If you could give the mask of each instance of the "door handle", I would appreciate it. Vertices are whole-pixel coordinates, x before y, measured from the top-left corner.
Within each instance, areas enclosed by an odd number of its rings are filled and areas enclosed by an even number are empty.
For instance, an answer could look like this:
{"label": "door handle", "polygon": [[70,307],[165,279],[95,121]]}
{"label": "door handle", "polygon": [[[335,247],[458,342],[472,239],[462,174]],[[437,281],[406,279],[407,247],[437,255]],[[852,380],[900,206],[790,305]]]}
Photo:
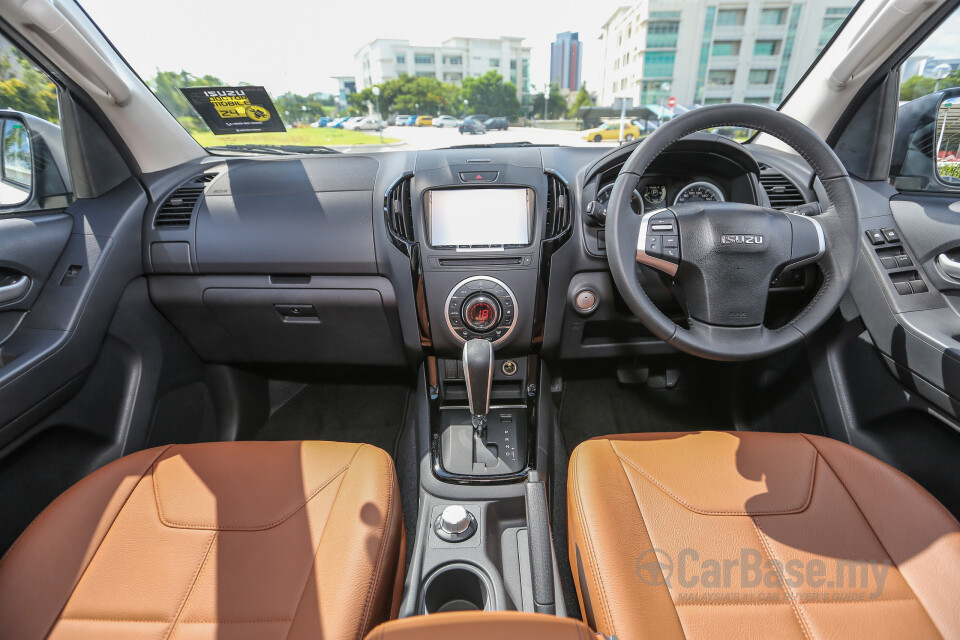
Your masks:
{"label": "door handle", "polygon": [[17,299],[21,297],[29,290],[30,284],[30,278],[26,275],[22,275],[11,283],[6,285],[0,286],[0,303],[6,303]]}
{"label": "door handle", "polygon": [[937,264],[946,275],[956,280],[960,280],[960,262],[951,258],[946,253],[940,253],[937,258]]}

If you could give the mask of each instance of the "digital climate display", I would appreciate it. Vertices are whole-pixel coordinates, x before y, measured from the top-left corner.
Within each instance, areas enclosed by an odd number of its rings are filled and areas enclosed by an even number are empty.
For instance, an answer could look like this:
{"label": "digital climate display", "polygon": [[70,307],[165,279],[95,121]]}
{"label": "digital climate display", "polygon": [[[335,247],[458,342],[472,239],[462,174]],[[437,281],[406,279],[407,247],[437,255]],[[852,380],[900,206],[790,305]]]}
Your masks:
{"label": "digital climate display", "polygon": [[479,246],[526,245],[530,243],[530,221],[529,190],[522,188],[484,188],[480,189],[449,189],[428,191],[428,219],[429,241],[432,246]]}

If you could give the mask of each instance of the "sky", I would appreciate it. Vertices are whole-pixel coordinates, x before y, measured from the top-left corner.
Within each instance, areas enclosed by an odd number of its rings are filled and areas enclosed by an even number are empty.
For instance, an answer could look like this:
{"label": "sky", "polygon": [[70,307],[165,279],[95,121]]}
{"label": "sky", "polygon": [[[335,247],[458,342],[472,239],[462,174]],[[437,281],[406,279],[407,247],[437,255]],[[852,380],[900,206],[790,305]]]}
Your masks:
{"label": "sky", "polygon": [[122,55],[145,80],[157,69],[216,75],[231,84],[243,82],[265,86],[275,96],[290,90],[301,95],[316,91],[337,92],[337,83],[329,77],[354,74],[354,53],[366,42],[379,38],[409,39],[413,45],[438,45],[445,39],[458,36],[477,37],[524,36],[524,45],[531,47],[531,78],[536,87],[549,81],[550,45],[558,32],[579,31],[584,47],[583,77],[592,91],[598,89],[602,60],[599,37],[601,26],[623,2],[616,0],[572,0],[532,1],[486,0],[478,5],[450,2],[413,3],[377,0],[358,2],[302,0],[236,0],[226,3],[209,0],[165,0],[161,2],[132,2],[128,0],[78,0]]}
{"label": "sky", "polygon": [[[330,76],[355,74],[354,53],[364,44],[377,38],[408,39],[415,45],[438,45],[445,39],[458,36],[477,37],[521,36],[532,50],[531,73],[533,85],[538,89],[549,80],[550,44],[561,31],[578,31],[584,44],[582,77],[591,91],[598,91],[602,65],[601,26],[619,6],[631,3],[620,0],[549,0],[488,0],[469,9],[461,2],[406,3],[395,0],[364,0],[360,2],[301,0],[232,0],[229,4],[212,0],[165,0],[161,2],[132,2],[128,0],[78,0],[130,64],[145,80],[158,69],[216,75],[229,84],[243,82],[264,86],[275,96],[288,91],[305,94],[317,91],[335,93],[338,85]],[[939,57],[960,58],[960,12],[956,12],[917,51]]]}

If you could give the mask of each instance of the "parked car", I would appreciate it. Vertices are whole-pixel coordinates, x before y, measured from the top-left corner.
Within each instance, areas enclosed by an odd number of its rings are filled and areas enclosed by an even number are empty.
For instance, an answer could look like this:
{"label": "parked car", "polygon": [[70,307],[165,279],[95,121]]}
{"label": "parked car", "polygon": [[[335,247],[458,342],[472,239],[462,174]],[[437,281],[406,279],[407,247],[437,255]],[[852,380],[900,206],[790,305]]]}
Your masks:
{"label": "parked car", "polygon": [[351,119],[350,117],[338,117],[326,125],[327,128],[343,128],[343,126],[347,121]]}
{"label": "parked car", "polygon": [[467,133],[474,134],[482,134],[486,132],[486,128],[482,121],[470,118],[465,118],[459,125],[458,129],[461,134]]}
{"label": "parked car", "polygon": [[386,128],[387,123],[377,116],[366,116],[356,118],[347,123],[344,128],[351,130],[362,131],[380,131]]}
{"label": "parked car", "polygon": [[441,115],[434,119],[432,123],[434,127],[443,128],[450,128],[459,126],[459,121],[452,116],[448,115]]}
{"label": "parked car", "polygon": [[[587,130],[582,133],[582,139],[589,141],[596,142],[607,140],[620,140],[620,125],[619,121],[603,123],[600,127]],[[626,141],[631,141],[641,136],[640,130],[634,123],[624,123],[623,132],[623,139]]]}
{"label": "parked car", "polygon": [[494,117],[486,119],[483,124],[487,130],[507,130],[509,127],[509,120],[505,117]]}
{"label": "parked car", "polygon": [[360,122],[364,120],[365,116],[357,116],[349,119],[344,123],[342,128],[349,130],[356,130]]}
{"label": "parked car", "polygon": [[414,124],[419,127],[426,126],[432,126],[433,119],[432,116],[426,115],[422,115],[416,117]]}
{"label": "parked car", "polygon": [[469,115],[464,118],[464,120],[475,120],[482,123],[491,118],[488,114],[472,114],[474,115]]}
{"label": "parked car", "polygon": [[315,128],[321,128],[326,127],[328,123],[332,122],[332,118],[324,116],[320,118],[316,121],[310,124],[310,127]]}
{"label": "parked car", "polygon": [[403,126],[415,126],[417,118],[417,116],[413,115],[409,115],[411,116],[407,116],[407,118]]}
{"label": "parked car", "polygon": [[406,114],[395,115],[394,122],[395,126],[406,126],[408,123],[408,121],[411,116]]}

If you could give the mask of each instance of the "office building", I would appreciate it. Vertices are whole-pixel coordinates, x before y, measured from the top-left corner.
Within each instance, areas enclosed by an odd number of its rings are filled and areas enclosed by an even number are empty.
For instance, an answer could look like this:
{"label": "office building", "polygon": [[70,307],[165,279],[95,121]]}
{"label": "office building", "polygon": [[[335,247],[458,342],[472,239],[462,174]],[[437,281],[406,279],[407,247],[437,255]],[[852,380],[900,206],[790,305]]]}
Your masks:
{"label": "office building", "polygon": [[579,33],[568,32],[557,34],[556,41],[551,46],[550,82],[556,84],[561,91],[573,92],[578,90],[581,84],[582,54],[582,44],[579,39]]}
{"label": "office building", "polygon": [[603,65],[600,105],[612,104],[616,97],[632,97],[635,104],[664,104],[671,95],[681,105],[735,102],[766,104],[779,104],[838,29],[855,4],[852,0],[808,0],[789,2],[770,0],[642,0],[635,5],[617,9],[602,28]]}
{"label": "office building", "polygon": [[431,77],[448,83],[459,84],[467,77],[479,77],[491,70],[497,71],[506,81],[513,82],[517,87],[517,97],[522,100],[523,94],[529,92],[529,82],[530,48],[522,45],[523,37],[503,37],[496,39],[455,37],[445,41],[439,46],[427,46],[411,45],[408,40],[377,39],[361,47],[355,55],[357,90],[361,91],[367,87],[396,78],[403,74],[420,77]]}

